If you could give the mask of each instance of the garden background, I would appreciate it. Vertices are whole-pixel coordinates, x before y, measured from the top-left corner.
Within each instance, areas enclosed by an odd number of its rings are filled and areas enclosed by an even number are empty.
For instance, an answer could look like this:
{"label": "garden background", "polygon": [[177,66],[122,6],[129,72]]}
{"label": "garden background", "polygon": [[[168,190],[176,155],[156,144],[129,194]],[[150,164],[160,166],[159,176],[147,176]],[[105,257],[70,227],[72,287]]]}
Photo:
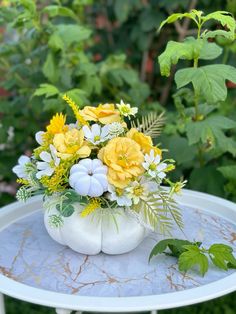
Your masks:
{"label": "garden background", "polygon": [[[0,206],[13,202],[17,186],[15,182],[16,178],[11,171],[20,154],[29,154],[35,145],[34,135],[36,131],[42,130],[54,113],[60,111],[66,112],[71,117],[61,96],[66,92],[81,108],[85,105],[112,102],[117,103],[122,99],[126,102],[138,107],[140,116],[150,111],[165,112],[166,123],[161,136],[158,141],[176,161],[176,169],[172,177],[188,179],[187,188],[206,192],[236,201],[236,85],[227,80],[228,96],[226,101],[214,103],[200,103],[200,119],[192,119],[194,96],[191,90],[186,88],[177,91],[173,74],[177,69],[188,65],[189,61],[180,61],[172,70],[171,75],[167,78],[161,76],[157,58],[164,50],[168,40],[182,41],[187,36],[193,36],[197,33],[189,19],[183,20],[167,26],[158,34],[157,30],[161,22],[171,13],[188,11],[195,8],[203,11],[207,14],[217,10],[227,10],[236,16],[236,0],[230,0],[168,0],[74,0],[48,1],[16,0],[4,1],[0,5],[0,72]],[[236,293],[210,302],[179,309],[166,311],[162,313],[196,313],[233,314],[236,310]],[[235,65],[236,55],[236,42],[229,42],[222,38],[216,38],[216,42],[223,50],[222,54],[215,60],[211,62]],[[7,298],[7,314],[20,313],[51,313],[48,309]]]}

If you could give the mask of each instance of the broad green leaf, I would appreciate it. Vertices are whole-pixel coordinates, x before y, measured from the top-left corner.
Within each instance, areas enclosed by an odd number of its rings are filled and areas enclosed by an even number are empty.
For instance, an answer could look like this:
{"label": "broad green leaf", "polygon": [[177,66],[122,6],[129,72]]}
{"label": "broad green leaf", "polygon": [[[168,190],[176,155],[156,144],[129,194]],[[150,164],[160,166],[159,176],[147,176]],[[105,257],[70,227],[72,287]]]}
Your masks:
{"label": "broad green leaf", "polygon": [[58,204],[57,203],[56,208],[60,214],[64,217],[68,217],[72,215],[74,212],[74,208],[71,201],[66,200],[62,202],[62,205]]}
{"label": "broad green leaf", "polygon": [[61,16],[70,17],[76,20],[77,18],[77,17],[72,10],[66,7],[55,5],[49,5],[44,8],[42,12],[45,13],[47,13],[50,17]]}
{"label": "broad green leaf", "polygon": [[218,167],[217,170],[221,172],[226,179],[231,180],[235,180],[236,182],[236,165],[230,165],[226,166]]}
{"label": "broad green leaf", "polygon": [[50,52],[47,55],[47,57],[45,62],[43,65],[43,70],[42,68],[43,73],[48,80],[53,83],[55,83],[58,81],[59,75],[59,71],[55,56],[53,53],[53,52],[48,51]]}
{"label": "broad green leaf", "polygon": [[233,17],[230,12],[224,11],[218,11],[211,13],[202,18],[203,23],[213,19],[220,23],[223,27],[223,28],[227,28],[229,30],[221,30],[211,31],[205,32],[204,36],[207,38],[215,37],[217,35],[222,35],[232,40],[233,41],[235,37],[236,25],[235,19]]}
{"label": "broad green leaf", "polygon": [[168,24],[173,23],[178,20],[180,20],[185,17],[187,17],[195,21],[196,23],[196,14],[192,11],[189,13],[175,13],[170,15],[167,19],[162,22],[159,28],[159,32],[165,24]]}
{"label": "broad green leaf", "polygon": [[59,36],[64,43],[65,47],[69,47],[71,44],[75,43],[79,43],[89,38],[91,34],[91,30],[83,26],[78,25],[74,24],[60,24],[56,26],[56,28],[55,33]]}
{"label": "broad green leaf", "polygon": [[209,265],[208,259],[207,258],[201,251],[198,246],[194,245],[185,245],[184,247],[187,251],[182,253],[179,257],[179,263],[178,261],[179,270],[185,272],[191,269],[195,266],[198,266],[200,272],[202,276],[204,276],[208,269]]}
{"label": "broad green leaf", "polygon": [[209,251],[210,257],[212,261],[216,266],[225,270],[229,269],[228,268],[228,263],[233,264],[231,265],[236,266],[236,260],[232,253],[233,253],[233,249],[230,246],[222,244],[213,244],[209,249]]}
{"label": "broad green leaf", "polygon": [[212,60],[218,57],[222,54],[223,49],[216,44],[211,42],[205,41],[207,40],[203,40],[203,45],[200,52],[199,59],[208,60]]}
{"label": "broad green leaf", "polygon": [[72,89],[68,91],[67,90],[67,94],[80,108],[81,109],[87,103],[89,103],[89,100],[88,100],[86,91],[85,91],[81,89]]}
{"label": "broad green leaf", "polygon": [[33,95],[34,96],[40,96],[45,95],[46,98],[59,94],[59,91],[56,86],[50,84],[44,83],[45,84],[40,84],[40,87],[36,89]]}
{"label": "broad green leaf", "polygon": [[201,121],[192,122],[192,120],[186,124],[186,131],[190,146],[191,145],[196,144],[200,142],[211,148],[219,149],[223,152],[229,152],[235,156],[236,154],[236,142],[231,137],[227,137],[224,133],[224,130],[232,129],[236,129],[236,122],[230,119],[223,116],[215,115],[216,116],[211,116]]}
{"label": "broad green leaf", "polygon": [[203,41],[201,40],[196,40],[193,38],[188,38],[183,42],[181,42],[169,41],[165,50],[158,58],[159,63],[160,65],[161,75],[168,76],[170,75],[170,69],[172,64],[178,64],[176,63],[180,60],[179,59],[191,60],[199,56],[201,47],[203,45]]}
{"label": "broad green leaf", "polygon": [[201,191],[207,193],[216,195],[224,197],[223,196],[225,195],[224,188],[225,180],[223,176],[218,172],[215,166],[204,166],[200,168],[195,168],[191,171],[188,182],[190,190],[191,189]]}
{"label": "broad green leaf", "polygon": [[132,8],[132,4],[129,3],[129,1],[124,1],[116,0],[114,6],[114,11],[117,18],[119,22],[123,23],[124,22],[127,20],[129,13]]}
{"label": "broad green leaf", "polygon": [[36,12],[36,5],[35,1],[31,0],[21,0],[19,1],[22,6],[27,9],[30,13],[34,15]]}
{"label": "broad green leaf", "polygon": [[57,32],[53,33],[49,38],[48,45],[51,49],[55,51],[59,50],[63,50],[64,46],[64,43],[62,39]]}
{"label": "broad green leaf", "polygon": [[177,257],[186,250],[184,247],[186,245],[191,245],[195,244],[187,240],[175,239],[171,238],[169,239],[165,239],[158,242],[154,247],[151,252],[149,258],[149,262],[151,258],[159,254],[166,253],[165,251],[168,247],[170,249],[172,253],[171,255]]}
{"label": "broad green leaf", "polygon": [[185,86],[190,83],[192,83],[195,90],[199,94],[205,98],[208,102],[213,103],[220,101],[224,101],[227,96],[227,90],[225,82],[227,79],[235,83],[236,83],[236,68],[229,65],[217,64],[213,64],[215,65],[210,65],[204,66],[197,68],[188,68],[179,70],[175,75],[175,80],[178,88]]}

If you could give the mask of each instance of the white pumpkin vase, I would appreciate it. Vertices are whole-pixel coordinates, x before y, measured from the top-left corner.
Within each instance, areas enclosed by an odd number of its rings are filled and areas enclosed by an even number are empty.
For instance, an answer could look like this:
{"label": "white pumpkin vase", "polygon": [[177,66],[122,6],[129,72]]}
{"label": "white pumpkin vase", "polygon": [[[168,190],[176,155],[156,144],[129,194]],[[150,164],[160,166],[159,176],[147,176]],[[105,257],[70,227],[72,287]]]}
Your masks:
{"label": "white pumpkin vase", "polygon": [[[50,206],[50,209],[45,209],[44,220],[45,226],[50,236],[57,242],[70,248],[79,253],[90,255],[95,255],[101,252],[108,254],[121,254],[126,253],[136,248],[143,240],[147,234],[146,228],[139,223],[138,220],[126,212],[124,208],[108,209],[97,210],[93,213],[85,217],[81,217],[81,213],[84,208],[81,204],[77,203],[73,205],[75,210],[71,216],[67,217],[63,217],[63,224],[57,227],[53,226],[50,222],[50,216],[58,214],[56,207]],[[71,187],[80,195],[87,195],[91,197],[96,197],[102,195],[104,191],[107,191],[107,178],[106,174],[107,170],[100,160],[83,159],[77,164],[72,166],[69,179]]]}

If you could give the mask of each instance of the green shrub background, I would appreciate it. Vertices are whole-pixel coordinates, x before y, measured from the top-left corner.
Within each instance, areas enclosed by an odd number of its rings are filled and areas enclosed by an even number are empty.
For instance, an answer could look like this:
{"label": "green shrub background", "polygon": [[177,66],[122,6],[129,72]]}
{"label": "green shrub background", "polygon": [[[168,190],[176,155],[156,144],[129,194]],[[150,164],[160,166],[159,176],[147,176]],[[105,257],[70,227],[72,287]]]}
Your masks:
{"label": "green shrub background", "polygon": [[[198,0],[174,0],[170,1],[160,0],[77,0],[47,1],[16,0],[2,2],[0,8],[1,41],[0,48],[0,170],[0,206],[13,201],[16,189],[15,178],[11,171],[21,154],[29,154],[35,145],[34,135],[36,131],[42,130],[55,112],[62,111],[72,117],[61,96],[66,92],[81,107],[102,102],[119,102],[121,98],[126,102],[139,107],[139,112],[141,116],[150,111],[166,112],[166,123],[163,133],[159,140],[176,162],[177,168],[172,178],[183,177],[188,180],[187,188],[198,190],[217,195],[236,201],[236,195],[236,89],[234,84],[227,82],[228,94],[226,101],[209,105],[214,115],[233,120],[230,125],[211,125],[210,130],[193,144],[182,115],[183,110],[191,111],[193,96],[190,90],[177,92],[172,73],[169,78],[161,77],[157,58],[164,50],[168,40],[182,41],[185,36],[196,35],[192,23],[186,20],[165,27],[161,33],[157,33],[160,22],[173,12],[184,12],[194,8],[203,10],[206,14],[217,10],[227,10],[236,16],[236,2],[232,0],[222,1]],[[192,306],[189,311],[201,313],[236,313],[235,293],[225,298],[198,306]],[[216,43],[224,49],[222,55],[214,62],[234,65],[236,57],[236,42],[230,43],[220,37]],[[25,313],[41,313],[39,307],[36,312],[33,307],[22,305]],[[8,303],[8,312],[13,314],[16,303],[12,301]],[[188,61],[181,61],[174,70],[188,65]],[[167,313],[189,313],[187,308],[183,310],[170,311]]]}

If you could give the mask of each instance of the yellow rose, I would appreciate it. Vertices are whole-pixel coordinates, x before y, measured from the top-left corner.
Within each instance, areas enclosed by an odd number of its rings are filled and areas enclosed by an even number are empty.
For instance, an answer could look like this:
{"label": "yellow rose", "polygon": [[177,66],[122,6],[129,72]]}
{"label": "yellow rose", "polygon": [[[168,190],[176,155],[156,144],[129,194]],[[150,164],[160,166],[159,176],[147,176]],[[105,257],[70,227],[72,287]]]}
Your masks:
{"label": "yellow rose", "polygon": [[141,149],[144,154],[149,154],[151,150],[154,150],[155,155],[160,155],[161,157],[162,152],[160,149],[154,146],[153,147],[153,143],[151,137],[146,135],[134,128],[131,128],[129,132],[128,130],[126,137],[130,138],[140,145]]}
{"label": "yellow rose", "polygon": [[144,157],[139,145],[131,139],[123,137],[118,137],[109,141],[105,147],[101,149],[97,157],[102,160],[104,164],[108,165],[108,181],[116,187],[123,188],[127,186],[133,177],[136,177],[142,174],[144,171],[142,164],[144,160]]}
{"label": "yellow rose", "polygon": [[65,159],[72,157],[74,155],[78,156],[76,157],[84,158],[89,156],[91,152],[91,150],[88,145],[84,140],[84,134],[82,130],[79,130],[74,128],[64,133],[60,133],[55,135],[53,140],[53,144],[57,150],[58,152],[58,157],[62,157],[60,158]]}
{"label": "yellow rose", "polygon": [[105,105],[100,105],[97,107],[86,106],[83,110],[80,110],[80,113],[83,118],[87,121],[98,121],[103,124],[108,124],[114,122],[120,122],[120,120],[121,120],[119,111],[116,109],[115,108],[114,104],[103,104]]}

